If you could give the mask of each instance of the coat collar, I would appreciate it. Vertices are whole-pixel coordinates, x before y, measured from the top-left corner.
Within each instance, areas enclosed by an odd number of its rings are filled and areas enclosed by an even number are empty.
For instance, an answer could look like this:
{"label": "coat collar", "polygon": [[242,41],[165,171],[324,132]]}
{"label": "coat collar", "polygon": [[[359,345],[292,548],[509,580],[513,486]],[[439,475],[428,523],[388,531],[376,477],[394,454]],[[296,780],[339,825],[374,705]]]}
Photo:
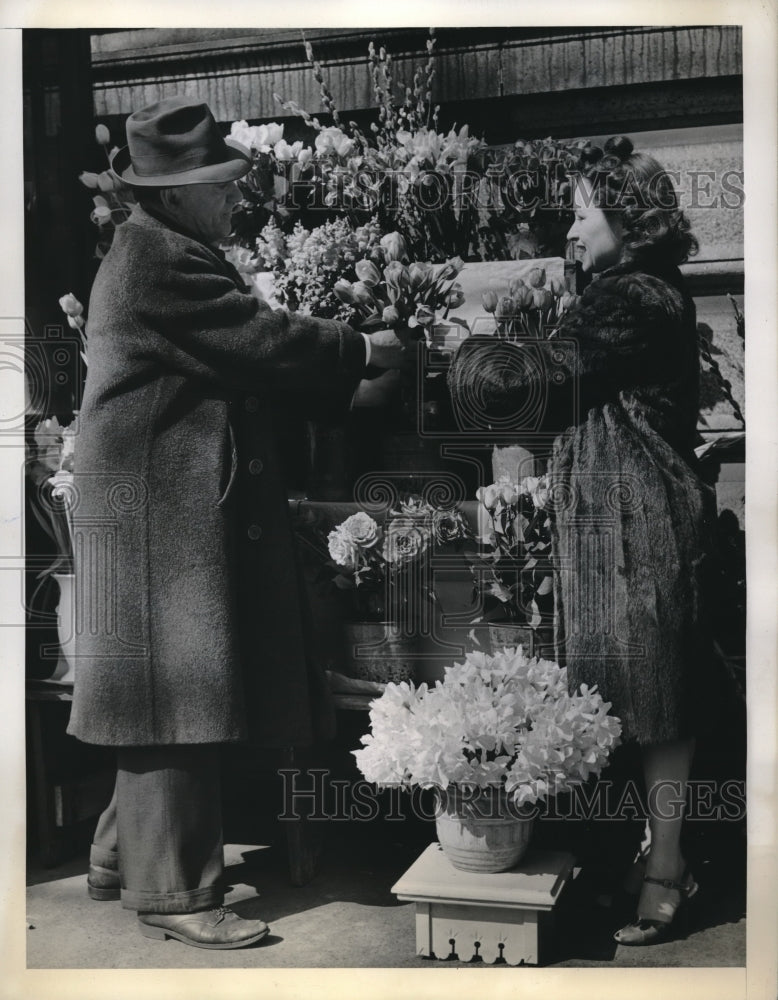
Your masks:
{"label": "coat collar", "polygon": [[126,223],[138,226],[145,229],[168,230],[194,242],[207,249],[219,262],[223,271],[232,277],[238,273],[227,260],[223,251],[218,247],[212,244],[206,243],[193,234],[164,217],[153,212],[139,204],[135,204]]}
{"label": "coat collar", "polygon": [[601,272],[594,280],[640,273],[652,275],[661,279],[679,289],[683,289],[683,279],[678,266],[670,262],[654,256],[646,256],[641,258],[623,261]]}

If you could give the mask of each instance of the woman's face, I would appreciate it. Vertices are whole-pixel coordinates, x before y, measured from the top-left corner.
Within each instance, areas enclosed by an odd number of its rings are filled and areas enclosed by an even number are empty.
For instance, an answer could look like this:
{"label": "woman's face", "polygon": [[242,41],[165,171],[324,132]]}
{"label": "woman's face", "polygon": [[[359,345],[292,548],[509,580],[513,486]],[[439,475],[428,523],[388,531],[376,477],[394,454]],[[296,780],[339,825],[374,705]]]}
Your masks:
{"label": "woman's face", "polygon": [[619,262],[623,246],[623,233],[621,221],[617,213],[613,212],[607,213],[593,205],[592,190],[588,182],[584,180],[575,186],[574,201],[575,221],[567,235],[567,240],[576,240],[576,254],[584,272],[599,272]]}

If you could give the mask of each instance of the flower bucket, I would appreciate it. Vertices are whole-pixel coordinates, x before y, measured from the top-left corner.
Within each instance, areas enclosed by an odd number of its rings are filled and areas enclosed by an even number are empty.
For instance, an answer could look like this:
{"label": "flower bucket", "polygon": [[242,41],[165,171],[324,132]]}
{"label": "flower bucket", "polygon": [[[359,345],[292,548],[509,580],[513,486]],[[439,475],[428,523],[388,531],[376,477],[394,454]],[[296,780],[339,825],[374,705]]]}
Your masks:
{"label": "flower bucket", "polygon": [[455,868],[466,871],[489,873],[506,871],[516,866],[526,852],[530,842],[534,821],[534,811],[514,807],[505,792],[500,789],[484,788],[469,789],[466,794],[456,786],[450,786],[443,791],[438,790],[438,807],[436,815],[436,827],[439,842],[446,856]]}
{"label": "flower bucket", "polygon": [[523,625],[513,624],[501,624],[489,623],[489,632],[490,650],[494,654],[504,647],[513,647],[522,646],[527,657],[553,658],[553,630],[541,628],[535,629]]}
{"label": "flower bucket", "polygon": [[418,640],[416,636],[403,634],[396,624],[388,622],[353,622],[345,624],[346,653],[349,673],[356,678],[382,683],[392,682],[397,683],[413,680],[418,649]]}
{"label": "flower bucket", "polygon": [[74,668],[75,662],[75,635],[74,590],[75,578],[74,574],[56,573],[54,577],[59,587],[60,595],[57,610],[57,627],[60,649],[58,660],[50,679],[62,682],[73,682],[75,674]]}

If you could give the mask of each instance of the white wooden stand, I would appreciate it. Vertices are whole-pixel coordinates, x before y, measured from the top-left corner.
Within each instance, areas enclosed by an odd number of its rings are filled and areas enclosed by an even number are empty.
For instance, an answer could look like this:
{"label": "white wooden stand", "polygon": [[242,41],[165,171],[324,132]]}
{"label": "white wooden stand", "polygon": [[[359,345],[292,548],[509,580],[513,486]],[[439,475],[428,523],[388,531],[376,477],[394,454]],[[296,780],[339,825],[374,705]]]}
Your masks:
{"label": "white wooden stand", "polygon": [[565,852],[544,852],[530,850],[519,866],[507,872],[490,874],[461,871],[452,866],[437,843],[432,843],[391,889],[400,899],[415,902],[417,955],[443,960],[476,961],[512,965],[539,964],[541,960],[541,937],[563,888],[573,873],[573,856]]}

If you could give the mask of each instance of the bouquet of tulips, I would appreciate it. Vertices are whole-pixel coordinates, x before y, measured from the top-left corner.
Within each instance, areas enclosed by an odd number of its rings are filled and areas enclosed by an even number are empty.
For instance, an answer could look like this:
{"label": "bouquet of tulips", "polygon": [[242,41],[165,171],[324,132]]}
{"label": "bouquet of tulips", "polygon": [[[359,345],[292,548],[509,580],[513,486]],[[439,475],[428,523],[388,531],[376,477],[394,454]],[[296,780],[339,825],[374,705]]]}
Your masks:
{"label": "bouquet of tulips", "polygon": [[104,124],[98,124],[95,128],[95,141],[102,147],[108,167],[100,172],[84,171],[79,175],[79,180],[84,187],[97,193],[92,196],[93,206],[90,215],[90,221],[99,229],[95,249],[95,257],[100,260],[104,257],[111,245],[115,228],[129,217],[135,202],[131,188],[123,183],[110,168],[110,162],[118,149],[115,145],[109,149],[111,142],[110,132]]}
{"label": "bouquet of tulips", "polygon": [[232,247],[252,249],[257,234],[268,222],[277,219],[283,221],[291,217],[295,206],[292,191],[293,185],[310,174],[313,151],[300,140],[290,143],[284,137],[284,125],[274,122],[251,126],[244,120],[232,123],[229,139],[241,144],[251,156],[252,169],[237,182],[243,197],[233,215],[234,232],[226,243]]}
{"label": "bouquet of tulips", "polygon": [[464,294],[460,284],[455,280],[465,264],[459,257],[438,265],[419,262],[407,264],[408,252],[404,238],[395,231],[383,237],[377,252],[355,264],[355,270],[358,280],[353,283],[343,278],[334,284],[334,293],[341,301],[357,310],[359,326],[366,330],[377,327],[388,327],[394,330],[401,339],[430,341],[432,328],[440,311],[445,319],[450,309],[459,307],[464,302]]}
{"label": "bouquet of tulips", "polygon": [[507,294],[499,295],[496,290],[490,289],[481,294],[484,310],[495,315],[496,331],[498,336],[509,341],[529,338],[546,339],[552,337],[563,313],[576,305],[580,297],[566,290],[556,278],[547,283],[545,268],[533,267],[527,276],[526,282],[519,278],[512,280]]}

